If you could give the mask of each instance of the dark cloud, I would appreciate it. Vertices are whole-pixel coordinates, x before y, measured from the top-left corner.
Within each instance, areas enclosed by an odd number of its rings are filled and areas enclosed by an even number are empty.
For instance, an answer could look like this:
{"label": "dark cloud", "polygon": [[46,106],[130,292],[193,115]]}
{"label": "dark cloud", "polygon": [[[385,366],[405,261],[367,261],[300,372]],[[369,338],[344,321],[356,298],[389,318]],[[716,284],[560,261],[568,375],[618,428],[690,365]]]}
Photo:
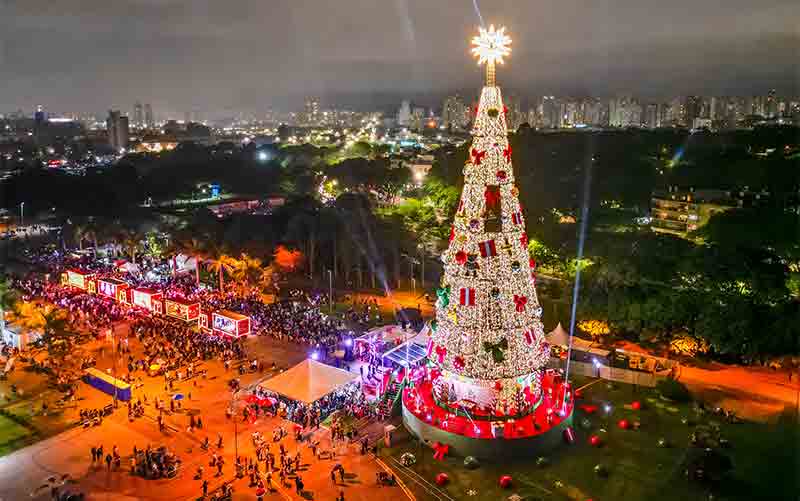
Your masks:
{"label": "dark cloud", "polygon": [[[128,109],[137,98],[164,110],[200,109],[205,111],[291,105],[305,93],[331,98],[369,94],[364,102],[374,102],[374,95],[391,100],[403,95],[435,94],[479,85],[480,74],[469,56],[467,42],[478,22],[471,0],[68,0],[6,0],[0,10],[0,109],[29,108],[40,103],[59,110],[102,110],[112,106]],[[720,2],[689,0],[570,0],[548,1],[483,0],[479,2],[484,20],[507,25],[514,41],[512,59],[500,75],[503,83],[522,95],[537,93],[632,93],[650,95],[692,92],[748,93],[776,86],[789,93],[797,91],[798,3],[794,0],[727,0]]]}

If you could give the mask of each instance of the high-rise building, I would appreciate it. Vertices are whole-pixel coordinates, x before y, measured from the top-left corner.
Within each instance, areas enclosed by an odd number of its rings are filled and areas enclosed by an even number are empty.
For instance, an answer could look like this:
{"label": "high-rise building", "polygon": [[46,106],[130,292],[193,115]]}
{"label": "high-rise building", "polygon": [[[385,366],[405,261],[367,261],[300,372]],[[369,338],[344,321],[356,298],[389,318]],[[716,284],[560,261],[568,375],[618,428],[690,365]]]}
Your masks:
{"label": "high-rise building", "polygon": [[412,109],[410,127],[414,130],[421,130],[424,128],[425,120],[425,108],[421,107],[415,107]]}
{"label": "high-rise building", "polygon": [[764,116],[768,118],[773,118],[777,117],[778,113],[778,105],[777,101],[776,90],[772,88],[769,92],[765,100],[765,111]]}
{"label": "high-rise building", "polygon": [[601,100],[596,98],[589,98],[583,101],[583,123],[587,125],[598,126],[603,125],[603,105]]}
{"label": "high-rise building", "polygon": [[644,116],[642,121],[644,126],[650,128],[656,128],[661,126],[661,116],[659,112],[659,107],[657,103],[650,103],[646,105],[645,110]]}
{"label": "high-rise building", "polygon": [[696,118],[701,118],[701,113],[702,101],[699,96],[687,96],[685,102],[685,111],[684,124],[692,127]]}
{"label": "high-rise building", "polygon": [[453,96],[448,96],[444,102],[442,112],[442,123],[446,128],[461,129],[465,129],[469,123],[469,110],[459,95],[455,95]]}
{"label": "high-rise building", "polygon": [[506,98],[506,120],[509,130],[516,131],[525,119],[521,110],[521,104],[519,98],[513,95]]}
{"label": "high-rise building", "polygon": [[410,125],[412,117],[411,106],[409,100],[403,100],[397,114],[397,122],[399,126],[406,127]]}
{"label": "high-rise building", "polygon": [[559,128],[563,126],[563,114],[561,111],[561,102],[554,96],[543,96],[539,107],[540,109],[539,114],[541,118],[541,127],[548,128]]}
{"label": "high-rise building", "polygon": [[146,103],[144,108],[145,120],[145,126],[149,129],[155,128],[155,122],[152,107],[150,103]]}
{"label": "high-rise building", "polygon": [[302,121],[305,126],[315,126],[319,125],[321,119],[320,106],[320,99],[316,97],[306,97],[304,105],[304,111]]}
{"label": "high-rise building", "polygon": [[116,152],[121,152],[127,149],[129,137],[129,120],[127,116],[121,114],[121,112],[117,110],[109,110],[109,115],[106,122],[107,128],[109,145]]}
{"label": "high-rise building", "polygon": [[133,123],[134,128],[143,128],[145,124],[144,121],[144,116],[143,107],[142,103],[137,101],[134,106]]}
{"label": "high-rise building", "polygon": [[628,96],[609,100],[609,125],[613,127],[621,127],[640,126],[642,122],[642,108],[638,101],[632,97]]}

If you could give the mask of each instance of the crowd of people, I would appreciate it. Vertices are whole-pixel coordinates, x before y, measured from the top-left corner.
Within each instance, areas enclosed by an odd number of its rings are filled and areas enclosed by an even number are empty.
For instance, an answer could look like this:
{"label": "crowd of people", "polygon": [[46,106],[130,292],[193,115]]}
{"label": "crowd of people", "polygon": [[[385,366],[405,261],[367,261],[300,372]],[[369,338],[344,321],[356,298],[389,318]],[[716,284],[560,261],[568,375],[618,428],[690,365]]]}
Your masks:
{"label": "crowd of people", "polygon": [[[15,279],[11,286],[22,292],[23,300],[38,300],[58,306],[67,312],[69,321],[74,327],[98,336],[107,335],[122,321],[129,325],[129,337],[135,337],[141,344],[142,350],[131,353],[126,342],[116,342],[116,350],[127,363],[127,374],[114,375],[134,385],[141,384],[144,374],[154,376],[153,366],[164,377],[164,392],[171,392],[174,381],[183,381],[203,372],[203,361],[215,360],[222,362],[227,370],[233,362],[248,361],[251,369],[263,368],[258,361],[249,361],[241,340],[209,334],[181,320],[159,316],[143,310],[122,305],[110,299],[57,284],[54,273],[51,277]],[[204,309],[237,311],[250,317],[253,333],[310,346],[323,360],[352,334],[342,322],[322,313],[316,300],[307,296],[265,305],[258,293],[244,294],[239,291],[222,292],[196,287],[192,276],[160,278],[157,285],[166,297],[182,297],[199,301]],[[278,415],[297,424],[295,437],[299,442],[304,437],[296,431],[302,428],[308,431],[319,428],[322,422],[335,411],[340,411],[342,416],[375,417],[379,411],[377,406],[369,402],[356,385],[347,385],[311,404],[291,400],[256,388],[255,395],[275,402],[268,409],[248,406],[257,415],[262,411]],[[237,464],[236,469],[251,477],[251,486],[271,489],[274,474],[283,485],[292,478],[298,493],[303,492],[304,484],[300,474],[300,452],[290,455],[281,442],[279,454],[270,452],[270,442],[255,434],[256,457]],[[138,450],[134,447],[130,460],[131,473],[148,478],[172,477],[180,466],[180,459],[165,448]],[[113,453],[105,454],[100,446],[92,451],[93,462],[101,465],[105,459],[109,471],[120,469],[121,459],[115,447]],[[125,280],[135,286],[151,284],[138,278],[123,274],[106,266],[98,266],[96,272]],[[332,429],[334,440],[354,439],[358,430],[344,427],[337,420]],[[142,393],[129,403],[128,413],[131,418],[145,413],[141,398],[147,403],[147,395]],[[212,459],[212,465],[221,476],[224,461],[221,456]],[[376,305],[366,301],[361,306],[367,316],[378,310]],[[273,436],[273,446],[289,434],[279,427],[281,432]],[[190,429],[202,428],[199,417],[191,416]],[[94,357],[83,357],[81,368],[95,365]],[[317,445],[311,440],[312,456],[317,457]],[[264,475],[259,470],[258,461],[264,462]],[[209,451],[207,437],[201,449]],[[204,496],[209,484],[203,478]],[[159,402],[157,410],[163,410],[164,404]],[[237,391],[239,385],[233,385],[230,390]],[[221,436],[217,448],[222,449]],[[178,405],[170,399],[169,406]],[[159,426],[163,420],[159,412]]]}

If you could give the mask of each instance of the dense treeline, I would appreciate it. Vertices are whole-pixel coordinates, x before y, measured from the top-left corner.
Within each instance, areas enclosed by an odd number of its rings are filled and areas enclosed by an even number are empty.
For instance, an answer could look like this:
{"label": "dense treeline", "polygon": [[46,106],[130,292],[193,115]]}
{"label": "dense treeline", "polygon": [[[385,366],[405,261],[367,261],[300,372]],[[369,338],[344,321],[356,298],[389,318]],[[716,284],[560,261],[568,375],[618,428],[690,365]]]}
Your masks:
{"label": "dense treeline", "polygon": [[[800,176],[797,129],[768,128],[717,134],[676,131],[628,131],[589,133],[540,133],[523,126],[511,139],[515,170],[525,211],[532,255],[540,264],[540,273],[555,278],[540,284],[548,326],[568,318],[571,285],[579,268],[584,272],[579,303],[580,318],[606,320],[614,333],[638,340],[668,341],[676,335],[705,340],[715,353],[745,359],[799,351],[800,223],[796,208]],[[301,273],[320,286],[330,278],[341,286],[388,288],[410,285],[411,276],[420,284],[423,266],[429,288],[439,280],[438,252],[445,246],[458,198],[469,144],[436,150],[434,166],[421,188],[413,185],[406,168],[391,168],[383,148],[359,142],[345,148],[304,145],[263,149],[185,145],[162,155],[131,155],[111,169],[74,177],[33,168],[1,186],[6,207],[25,201],[27,206],[71,216],[73,223],[88,220],[106,238],[120,227],[134,229],[148,223],[207,242],[205,252],[238,255],[241,251],[268,260],[278,244],[301,250],[306,258]],[[674,185],[679,187],[768,190],[768,202],[756,210],[741,209],[717,215],[690,240],[656,234],[634,222],[636,216],[646,214],[652,191]],[[177,214],[135,209],[147,196],[159,201],[191,195],[199,183],[219,182],[224,191],[255,195],[284,194],[289,202],[270,216],[234,216],[220,221],[205,210]],[[585,260],[575,261],[584,184],[591,173]]]}

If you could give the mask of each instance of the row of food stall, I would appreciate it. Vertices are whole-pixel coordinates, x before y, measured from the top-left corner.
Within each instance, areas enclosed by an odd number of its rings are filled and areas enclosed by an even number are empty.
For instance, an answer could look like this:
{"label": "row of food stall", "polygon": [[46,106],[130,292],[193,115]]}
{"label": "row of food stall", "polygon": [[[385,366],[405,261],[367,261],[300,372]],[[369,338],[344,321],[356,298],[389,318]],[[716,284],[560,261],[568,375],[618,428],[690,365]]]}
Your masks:
{"label": "row of food stall", "polygon": [[76,288],[91,294],[96,294],[133,307],[138,307],[160,315],[164,315],[187,322],[197,322],[199,328],[207,332],[235,337],[250,335],[251,327],[250,317],[226,310],[214,311],[203,309],[198,301],[178,297],[164,298],[162,292],[151,288],[135,287],[123,280],[112,278],[100,278],[95,273],[76,269],[69,269],[60,276],[62,285]]}

